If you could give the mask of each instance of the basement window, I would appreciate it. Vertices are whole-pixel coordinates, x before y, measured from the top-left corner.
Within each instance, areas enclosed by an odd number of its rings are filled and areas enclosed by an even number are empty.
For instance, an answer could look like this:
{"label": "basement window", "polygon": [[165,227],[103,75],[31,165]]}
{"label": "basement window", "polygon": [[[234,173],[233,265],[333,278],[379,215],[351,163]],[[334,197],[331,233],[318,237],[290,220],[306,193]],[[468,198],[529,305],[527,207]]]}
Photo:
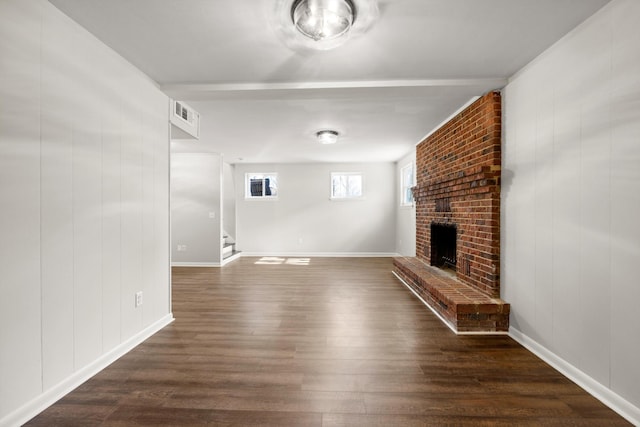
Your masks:
{"label": "basement window", "polygon": [[334,200],[362,199],[363,195],[363,176],[361,173],[353,172],[347,173],[331,173],[331,192],[330,198]]}
{"label": "basement window", "polygon": [[413,163],[410,163],[401,168],[400,179],[401,184],[400,185],[401,196],[400,205],[403,206],[413,206],[413,195],[411,189],[415,184],[414,177],[414,168]]}
{"label": "basement window", "polygon": [[247,173],[245,176],[245,199],[276,199],[278,194],[278,182],[277,173]]}

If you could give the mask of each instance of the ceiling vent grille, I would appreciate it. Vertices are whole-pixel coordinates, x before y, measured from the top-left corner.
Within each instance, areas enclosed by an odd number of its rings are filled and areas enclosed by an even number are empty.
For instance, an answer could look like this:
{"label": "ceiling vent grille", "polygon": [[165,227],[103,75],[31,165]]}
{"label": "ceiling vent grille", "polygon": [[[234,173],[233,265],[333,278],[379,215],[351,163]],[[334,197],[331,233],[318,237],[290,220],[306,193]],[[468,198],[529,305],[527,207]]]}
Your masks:
{"label": "ceiling vent grille", "polygon": [[183,102],[181,101],[172,100],[171,104],[172,106],[170,120],[172,125],[171,128],[171,139],[199,139],[200,129],[200,115],[194,110]]}

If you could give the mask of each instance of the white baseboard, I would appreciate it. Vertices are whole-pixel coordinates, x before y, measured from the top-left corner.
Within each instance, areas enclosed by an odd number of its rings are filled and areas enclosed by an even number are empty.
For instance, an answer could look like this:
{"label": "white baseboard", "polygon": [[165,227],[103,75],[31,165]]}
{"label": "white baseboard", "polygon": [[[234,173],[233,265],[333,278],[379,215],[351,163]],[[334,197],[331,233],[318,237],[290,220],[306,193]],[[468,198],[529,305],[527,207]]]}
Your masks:
{"label": "white baseboard", "polygon": [[512,338],[533,353],[602,402],[634,425],[640,426],[640,409],[604,385],[600,383],[585,373],[518,330],[510,326],[509,334]]}
{"label": "white baseboard", "polygon": [[172,262],[171,265],[173,267],[221,267],[222,263],[204,262]]}
{"label": "white baseboard", "polygon": [[174,321],[173,315],[170,313],[149,326],[86,366],[75,372],[70,376],[56,385],[45,391],[37,397],[9,414],[0,420],[0,426],[20,426],[28,421],[99,372],[154,334],[169,324]]}
{"label": "white baseboard", "polygon": [[372,257],[392,257],[401,256],[397,253],[381,252],[249,252],[243,251],[225,259],[221,263],[209,262],[172,262],[171,267],[221,267],[241,257],[286,257],[301,258],[324,257],[357,257],[361,258]]}
{"label": "white baseboard", "polygon": [[242,256],[247,257],[305,257],[309,258],[314,257],[358,257],[362,258],[371,257],[392,257],[401,256],[397,253],[381,252],[250,252],[242,251]]}

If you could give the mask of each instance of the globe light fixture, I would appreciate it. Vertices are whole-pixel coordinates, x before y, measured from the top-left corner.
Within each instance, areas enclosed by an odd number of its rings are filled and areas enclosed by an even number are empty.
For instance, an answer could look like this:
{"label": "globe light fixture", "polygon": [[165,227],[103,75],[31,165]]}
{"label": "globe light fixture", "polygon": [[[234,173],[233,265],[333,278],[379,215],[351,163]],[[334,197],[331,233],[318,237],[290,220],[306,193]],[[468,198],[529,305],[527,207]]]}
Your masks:
{"label": "globe light fixture", "polygon": [[356,17],[356,10],[352,0],[294,0],[291,9],[291,17],[296,28],[303,35],[317,42],[320,41],[336,39],[346,35],[352,27]]}

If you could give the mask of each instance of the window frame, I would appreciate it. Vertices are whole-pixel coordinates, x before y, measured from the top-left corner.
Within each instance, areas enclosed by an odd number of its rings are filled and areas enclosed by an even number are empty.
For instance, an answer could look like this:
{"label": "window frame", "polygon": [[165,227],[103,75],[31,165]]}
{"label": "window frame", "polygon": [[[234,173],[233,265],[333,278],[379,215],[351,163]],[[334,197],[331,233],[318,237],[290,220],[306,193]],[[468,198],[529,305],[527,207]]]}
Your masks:
{"label": "window frame", "polygon": [[[400,168],[400,207],[414,207],[414,202],[413,195],[410,189],[415,186],[415,164],[412,162],[407,163],[407,164]],[[411,171],[411,182],[407,183],[406,180],[406,175],[405,171],[408,169],[412,170]],[[410,200],[407,199],[407,194],[410,194]]]}
{"label": "window frame", "polygon": [[[245,173],[244,188],[244,195],[245,200],[277,200],[279,195],[279,181],[277,172],[251,172],[249,173]],[[262,179],[262,195],[258,196],[251,195],[251,179]],[[265,179],[269,179],[271,178],[275,178],[275,186],[274,186],[276,194],[274,195],[266,195],[265,192],[265,184],[264,186]]]}
{"label": "window frame", "polygon": [[[329,192],[330,200],[335,201],[346,201],[361,200],[365,198],[365,175],[361,172],[331,172],[330,177],[330,185]],[[361,195],[357,196],[338,196],[334,195],[333,186],[335,176],[359,176],[361,181],[360,190]]]}

